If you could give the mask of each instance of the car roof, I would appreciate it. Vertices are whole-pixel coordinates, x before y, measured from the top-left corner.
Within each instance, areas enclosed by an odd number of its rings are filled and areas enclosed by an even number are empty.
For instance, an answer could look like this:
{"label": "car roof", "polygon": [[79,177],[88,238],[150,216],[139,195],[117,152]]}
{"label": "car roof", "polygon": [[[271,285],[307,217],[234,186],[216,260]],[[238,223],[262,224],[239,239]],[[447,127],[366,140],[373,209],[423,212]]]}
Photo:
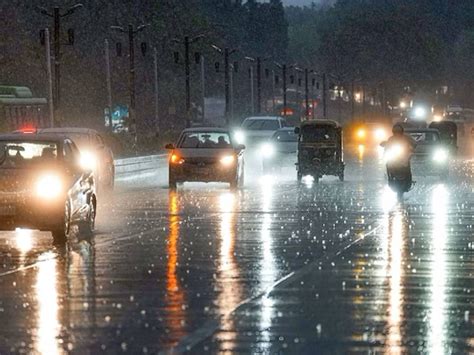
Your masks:
{"label": "car roof", "polygon": [[182,133],[186,133],[191,132],[197,133],[202,132],[207,133],[205,132],[211,133],[215,132],[216,133],[229,133],[229,130],[224,128],[216,127],[194,127],[192,128],[188,128],[183,130]]}
{"label": "car roof", "polygon": [[254,120],[278,120],[282,119],[282,117],[276,116],[251,116],[253,117],[249,117],[245,118],[245,121]]}
{"label": "car roof", "polygon": [[336,128],[340,127],[339,123],[335,121],[331,120],[323,119],[319,119],[315,120],[305,121],[301,123],[301,127],[316,125],[328,125]]}
{"label": "car roof", "polygon": [[42,142],[46,141],[51,142],[61,142],[68,137],[52,134],[33,133],[29,134],[15,134],[9,133],[11,134],[0,134],[0,141],[21,141]]}
{"label": "car roof", "polygon": [[46,128],[38,129],[38,132],[41,133],[64,134],[93,134],[97,134],[99,133],[95,130],[87,128],[67,127],[59,127],[55,128]]}

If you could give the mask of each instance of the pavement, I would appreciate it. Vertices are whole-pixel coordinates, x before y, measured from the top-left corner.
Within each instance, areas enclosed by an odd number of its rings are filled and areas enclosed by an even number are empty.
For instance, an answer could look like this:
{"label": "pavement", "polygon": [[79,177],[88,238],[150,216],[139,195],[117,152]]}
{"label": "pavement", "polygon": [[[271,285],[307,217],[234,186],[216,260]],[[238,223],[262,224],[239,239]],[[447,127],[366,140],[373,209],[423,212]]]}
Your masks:
{"label": "pavement", "polygon": [[24,230],[0,234],[0,354],[19,353],[55,354],[122,353],[227,353],[328,354],[365,353],[474,353],[474,243],[473,236],[474,214],[473,163],[462,159],[453,162],[450,181],[442,181],[435,177],[415,176],[417,185],[401,202],[387,189],[382,164],[376,153],[360,151],[346,154],[346,181],[342,183],[335,178],[325,178],[317,185],[308,180],[299,186],[294,169],[284,169],[274,176],[261,176],[258,167],[247,168],[246,187],[234,193],[224,184],[186,184],[174,192],[167,189],[166,168],[150,173],[128,176],[118,181],[114,197],[100,202],[96,234],[92,237],[81,236],[76,229],[66,245],[53,245],[50,234]]}

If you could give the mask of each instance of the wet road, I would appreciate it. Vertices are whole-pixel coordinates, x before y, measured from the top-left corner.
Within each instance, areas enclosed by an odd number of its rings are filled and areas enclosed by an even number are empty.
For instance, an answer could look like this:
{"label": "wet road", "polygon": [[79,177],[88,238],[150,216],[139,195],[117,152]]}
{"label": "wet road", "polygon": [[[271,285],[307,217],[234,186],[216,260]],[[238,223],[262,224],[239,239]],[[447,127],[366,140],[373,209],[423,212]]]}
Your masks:
{"label": "wet road", "polygon": [[90,239],[74,233],[66,246],[54,246],[48,234],[28,231],[0,234],[0,353],[103,353],[212,352],[328,354],[341,353],[474,353],[474,237],[474,200],[472,162],[462,161],[455,162],[452,180],[445,184],[434,178],[418,177],[416,186],[400,204],[386,188],[382,168],[377,156],[361,152],[347,158],[347,182],[326,178],[319,184],[297,185],[294,172],[273,177],[260,177],[248,169],[245,189],[231,193],[226,185],[188,184],[171,193],[166,187],[167,176],[164,169],[155,175],[135,176],[120,180],[114,200],[101,202],[96,235]]}

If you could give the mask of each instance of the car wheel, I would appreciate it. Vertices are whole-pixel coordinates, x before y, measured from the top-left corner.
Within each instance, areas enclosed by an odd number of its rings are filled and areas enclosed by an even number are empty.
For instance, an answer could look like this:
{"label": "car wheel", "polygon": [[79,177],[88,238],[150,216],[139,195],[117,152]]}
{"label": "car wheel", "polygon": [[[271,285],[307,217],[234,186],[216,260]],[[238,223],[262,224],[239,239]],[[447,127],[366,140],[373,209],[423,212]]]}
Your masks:
{"label": "car wheel", "polygon": [[71,218],[71,213],[70,206],[68,202],[66,202],[65,205],[63,214],[56,223],[56,227],[51,231],[55,243],[64,243],[67,239],[69,235],[70,230]]}
{"label": "car wheel", "polygon": [[239,180],[238,183],[238,185],[241,189],[244,185],[245,179],[245,171],[243,165],[242,167]]}
{"label": "car wheel", "polygon": [[301,182],[302,178],[303,177],[301,172],[299,171],[297,171],[297,181],[300,182]]}
{"label": "car wheel", "polygon": [[340,172],[338,176],[340,181],[343,182],[344,180],[344,172],[342,172],[344,171]]}
{"label": "car wheel", "polygon": [[96,212],[96,201],[94,197],[92,197],[90,202],[89,203],[89,213],[86,221],[82,222],[80,226],[80,232],[86,235],[91,235],[93,232],[95,228]]}

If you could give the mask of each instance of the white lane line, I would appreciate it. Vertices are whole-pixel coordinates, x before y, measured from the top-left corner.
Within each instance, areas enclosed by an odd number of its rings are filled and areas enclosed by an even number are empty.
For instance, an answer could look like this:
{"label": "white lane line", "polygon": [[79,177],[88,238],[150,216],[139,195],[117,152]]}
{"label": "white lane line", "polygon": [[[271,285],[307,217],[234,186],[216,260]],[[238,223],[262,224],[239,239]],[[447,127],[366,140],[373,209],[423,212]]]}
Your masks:
{"label": "white lane line", "polygon": [[372,234],[376,233],[383,225],[379,225],[370,231],[362,235],[357,239],[352,241],[334,253],[316,259],[298,270],[289,273],[278,280],[263,291],[254,296],[247,298],[226,313],[216,317],[206,322],[203,326],[199,328],[191,334],[181,339],[177,345],[168,349],[159,352],[159,354],[179,354],[190,350],[194,347],[214,334],[219,328],[220,324],[233,315],[238,310],[256,301],[261,298],[268,297],[278,288],[293,283],[313,271],[316,266],[324,261],[326,262],[333,259],[364,239]]}

